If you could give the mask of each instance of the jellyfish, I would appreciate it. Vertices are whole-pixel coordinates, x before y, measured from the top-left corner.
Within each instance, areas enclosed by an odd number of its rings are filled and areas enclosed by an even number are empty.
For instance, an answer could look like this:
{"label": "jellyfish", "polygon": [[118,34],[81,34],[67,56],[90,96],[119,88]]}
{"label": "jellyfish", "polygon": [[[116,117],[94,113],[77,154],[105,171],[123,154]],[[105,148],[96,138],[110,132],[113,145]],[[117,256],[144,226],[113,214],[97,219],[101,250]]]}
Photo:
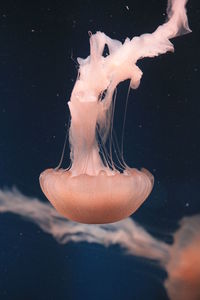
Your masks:
{"label": "jellyfish", "polygon": [[191,217],[186,217],[181,220],[180,224],[180,228],[174,235],[174,241],[173,245],[169,249],[169,260],[165,267],[169,276],[165,282],[165,287],[167,290],[170,299],[175,300],[200,300],[200,257],[199,253],[200,249],[200,237],[199,233],[200,225],[200,215],[195,215]]}
{"label": "jellyfish", "polygon": [[[112,130],[115,92],[118,84],[123,81],[130,80],[130,88],[137,89],[143,73],[137,65],[137,61],[145,57],[154,57],[175,49],[169,39],[190,32],[185,9],[186,0],[169,0],[167,9],[168,19],[163,25],[158,27],[152,34],[144,34],[131,39],[127,38],[124,43],[110,38],[102,32],[90,33],[90,55],[84,59],[78,58],[79,67],[76,81],[68,104],[71,116],[69,134],[71,167],[65,169],[59,168],[46,170],[40,174],[40,184],[43,192],[59,213],[72,220],[83,223],[109,223],[118,221],[134,213],[146,199],[152,190],[154,179],[150,172],[145,169],[138,170],[130,167],[122,160],[122,169],[116,168],[111,155],[106,152],[106,141]],[[110,53],[106,56],[102,55],[106,45]]]}

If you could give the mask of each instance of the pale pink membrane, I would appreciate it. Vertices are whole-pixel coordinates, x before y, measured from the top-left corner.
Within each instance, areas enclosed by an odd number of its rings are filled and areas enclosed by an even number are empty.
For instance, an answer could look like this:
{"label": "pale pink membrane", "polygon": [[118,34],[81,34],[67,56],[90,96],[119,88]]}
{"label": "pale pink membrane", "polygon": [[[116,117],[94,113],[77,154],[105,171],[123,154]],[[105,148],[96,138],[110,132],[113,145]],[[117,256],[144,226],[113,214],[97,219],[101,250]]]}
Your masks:
{"label": "pale pink membrane", "polygon": [[[90,55],[85,59],[78,58],[79,67],[78,78],[74,86],[70,99],[68,103],[71,115],[71,123],[69,135],[71,150],[71,167],[67,170],[48,169],[41,174],[40,179],[41,188],[49,200],[61,214],[72,220],[85,223],[101,223],[114,222],[129,216],[136,211],[149,195],[153,186],[153,176],[147,171],[128,168],[124,163],[124,171],[120,172],[116,169],[112,160],[105,156],[102,160],[96,134],[96,129],[104,146],[112,123],[113,94],[118,84],[123,81],[129,79],[131,88],[136,89],[140,83],[142,72],[136,64],[138,60],[147,57],[153,57],[174,49],[169,39],[189,31],[185,7],[186,0],[168,1],[168,21],[151,34],[144,34],[131,40],[127,38],[124,43],[111,39],[102,32],[98,32],[90,37]],[[104,58],[103,53],[106,44],[109,50],[109,55]]]}

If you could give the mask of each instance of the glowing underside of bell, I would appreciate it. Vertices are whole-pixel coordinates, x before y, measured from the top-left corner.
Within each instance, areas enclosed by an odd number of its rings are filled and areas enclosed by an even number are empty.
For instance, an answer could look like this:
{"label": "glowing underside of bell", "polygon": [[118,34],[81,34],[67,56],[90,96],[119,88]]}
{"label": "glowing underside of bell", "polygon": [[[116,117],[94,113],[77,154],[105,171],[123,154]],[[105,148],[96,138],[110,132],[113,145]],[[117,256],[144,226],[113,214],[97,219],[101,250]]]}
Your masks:
{"label": "glowing underside of bell", "polygon": [[66,171],[61,169],[57,171],[53,169],[48,169],[41,174],[40,179],[40,183],[43,191],[46,196],[59,213],[72,220],[83,223],[108,223],[118,221],[130,215],[135,212],[148,196],[152,189],[153,183],[153,176],[146,170],[139,171],[136,169],[129,169],[126,175],[119,173],[118,174],[109,176],[103,170],[98,176],[92,176],[85,174],[72,177],[70,171]]}

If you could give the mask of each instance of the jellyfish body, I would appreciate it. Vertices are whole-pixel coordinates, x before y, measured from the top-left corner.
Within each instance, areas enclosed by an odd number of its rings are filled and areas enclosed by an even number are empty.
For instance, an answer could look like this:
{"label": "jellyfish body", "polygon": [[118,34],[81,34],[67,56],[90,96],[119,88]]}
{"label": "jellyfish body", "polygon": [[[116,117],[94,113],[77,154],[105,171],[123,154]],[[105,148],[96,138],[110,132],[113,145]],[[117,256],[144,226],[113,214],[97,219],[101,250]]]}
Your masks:
{"label": "jellyfish body", "polygon": [[[98,32],[90,37],[90,55],[85,59],[78,58],[79,67],[78,76],[68,103],[71,116],[71,123],[69,133],[69,138],[71,150],[71,168],[67,170],[50,169],[43,172],[40,177],[41,188],[46,196],[59,212],[72,220],[87,223],[98,223],[115,222],[132,214],[147,198],[153,187],[153,177],[148,171],[132,169],[123,164],[123,169],[121,173],[116,169],[110,154],[110,158],[104,151],[103,155],[100,148],[104,147],[111,128],[113,117],[113,95],[118,84],[125,80],[130,79],[130,87],[135,89],[139,86],[142,72],[136,64],[139,59],[146,57],[153,57],[168,51],[173,51],[173,46],[169,39],[179,34],[189,32],[185,8],[186,0],[169,1],[168,13],[169,21],[150,34],[144,34],[131,40],[127,38],[124,43],[111,39],[102,32]],[[104,58],[103,53],[106,44],[109,50],[109,54]]]}
{"label": "jellyfish body", "polygon": [[83,223],[107,223],[114,222],[129,216],[135,211],[148,196],[152,188],[152,181],[153,177],[146,172],[142,172],[135,169],[130,169],[125,176],[125,174],[117,173],[114,175],[107,175],[104,170],[98,174],[100,175],[92,176],[85,174],[74,176],[73,177],[70,171],[58,170],[58,171],[51,169],[45,171],[41,177],[41,185],[44,192],[47,197],[56,209],[63,215],[69,219]]}

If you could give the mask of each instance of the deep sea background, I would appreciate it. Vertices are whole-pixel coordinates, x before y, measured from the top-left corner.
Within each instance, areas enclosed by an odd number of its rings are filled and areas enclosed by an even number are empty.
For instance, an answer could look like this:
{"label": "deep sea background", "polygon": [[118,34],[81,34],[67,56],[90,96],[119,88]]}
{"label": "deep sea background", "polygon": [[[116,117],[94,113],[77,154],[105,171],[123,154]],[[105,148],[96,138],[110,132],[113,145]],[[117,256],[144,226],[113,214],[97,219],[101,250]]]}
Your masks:
{"label": "deep sea background", "polygon": [[[44,169],[56,166],[60,158],[69,119],[68,101],[77,75],[76,58],[89,56],[89,44],[88,31],[102,31],[112,38],[122,41],[126,38],[152,31],[165,20],[166,0],[86,1],[49,1],[12,1],[0,2],[0,188],[11,188],[15,186],[27,196],[35,196],[43,201],[47,201],[39,188],[38,176]],[[189,23],[193,33],[173,39],[175,54],[170,53],[151,59],[144,59],[138,63],[144,74],[138,90],[130,92],[129,98],[124,140],[124,149],[125,159],[129,166],[140,168],[144,167],[151,171],[155,177],[155,186],[149,198],[134,215],[134,219],[153,235],[167,242],[172,242],[171,235],[178,226],[178,221],[184,216],[200,213],[199,183],[200,179],[199,165],[200,103],[199,99],[200,69],[200,6],[199,1],[190,0],[187,6]],[[98,300],[102,299],[123,300],[163,300],[168,299],[162,283],[167,273],[150,262],[128,255],[123,255],[119,247],[105,248],[99,245],[83,243],[60,245],[36,226],[12,214],[0,214],[0,300],[7,300],[55,300]],[[119,138],[121,133],[124,107],[128,86],[128,81],[118,87],[117,103],[114,126]],[[67,146],[65,164],[69,164],[69,150]]]}

